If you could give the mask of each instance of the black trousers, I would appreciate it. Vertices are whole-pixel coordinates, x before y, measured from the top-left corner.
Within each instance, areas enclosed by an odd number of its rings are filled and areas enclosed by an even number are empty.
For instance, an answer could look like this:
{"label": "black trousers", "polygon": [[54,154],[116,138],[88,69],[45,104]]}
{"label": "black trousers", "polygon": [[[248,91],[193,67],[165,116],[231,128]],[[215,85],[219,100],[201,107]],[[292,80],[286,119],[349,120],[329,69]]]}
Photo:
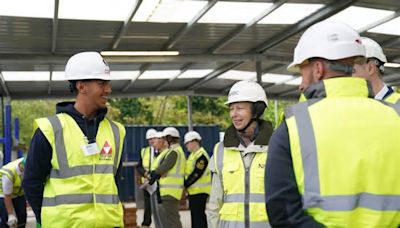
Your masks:
{"label": "black trousers", "polygon": [[151,219],[152,214],[151,207],[150,194],[145,190],[143,190],[144,200],[144,212],[143,221],[141,225],[144,226],[150,226],[150,225],[152,222],[152,217]]}
{"label": "black trousers", "polygon": [[[27,218],[26,205],[26,201],[24,196],[20,196],[13,199],[12,200],[13,205],[16,216],[18,220],[18,227],[25,227],[26,222]],[[8,215],[7,210],[4,203],[4,198],[0,198],[0,220],[1,220],[0,224],[0,228],[8,228],[9,226],[7,225],[8,219]]]}
{"label": "black trousers", "polygon": [[207,199],[208,198],[208,194],[203,193],[199,193],[201,194],[189,195],[189,204],[191,215],[191,222],[192,228],[207,228],[207,220],[205,212]]}

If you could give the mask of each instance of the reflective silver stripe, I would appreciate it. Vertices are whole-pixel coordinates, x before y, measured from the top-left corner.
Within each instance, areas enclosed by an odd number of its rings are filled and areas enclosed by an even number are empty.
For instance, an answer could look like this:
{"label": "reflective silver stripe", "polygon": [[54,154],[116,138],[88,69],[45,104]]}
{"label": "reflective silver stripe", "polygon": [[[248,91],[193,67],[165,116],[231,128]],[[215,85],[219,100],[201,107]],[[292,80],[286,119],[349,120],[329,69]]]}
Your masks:
{"label": "reflective silver stripe", "polygon": [[299,137],[303,168],[304,168],[304,189],[303,204],[303,208],[315,207],[321,200],[320,192],[319,173],[317,155],[317,151],[314,133],[310,115],[308,109],[308,102],[303,102],[296,105],[292,106],[292,110],[294,115],[297,127]]}
{"label": "reflective silver stripe", "polygon": [[400,114],[400,99],[395,103],[397,104],[393,104],[385,102],[386,104],[387,105],[391,107],[396,111],[399,116]]}
{"label": "reflective silver stripe", "polygon": [[[217,151],[217,167],[215,167],[219,170],[219,174],[220,172],[222,176],[223,165],[224,153],[224,149],[223,142],[220,142],[217,149],[218,153]],[[222,179],[221,180],[222,182]]]}
{"label": "reflective silver stripe", "polygon": [[101,194],[95,194],[96,203],[109,204],[118,204],[120,201],[118,195]]}
{"label": "reflective silver stripe", "polygon": [[93,172],[93,165],[85,165],[72,167],[61,171],[60,170],[52,169],[50,175],[51,178],[61,179],[63,178],[67,178],[80,175],[87,175],[95,173],[98,174],[112,174],[114,170],[114,169],[113,165],[99,164],[94,165],[95,169]]}
{"label": "reflective silver stripe", "polygon": [[55,206],[69,204],[89,204],[94,203],[94,195],[96,199],[96,203],[111,204],[117,204],[119,203],[119,199],[117,195],[95,194],[67,194],[65,195],[60,195],[53,197],[44,197],[43,200],[42,206],[48,206],[46,207]]}
{"label": "reflective silver stripe", "polygon": [[[219,227],[222,228],[234,228],[245,227],[245,223],[242,221],[229,221],[221,220],[219,223]],[[269,228],[271,227],[268,221],[251,222],[251,220],[249,224],[250,226],[248,227],[255,228]]]}
{"label": "reflective silver stripe", "polygon": [[160,188],[173,188],[182,189],[183,187],[183,185],[179,185],[178,183],[178,185],[170,184],[160,184],[160,186],[159,184]]}
{"label": "reflective silver stripe", "polygon": [[93,194],[70,194],[66,195],[61,195],[53,197],[44,197],[43,199],[42,206],[54,206],[66,204],[86,204],[93,203],[94,201]]}
{"label": "reflective silver stripe", "polygon": [[61,123],[57,116],[58,115],[54,115],[47,118],[52,126],[55,139],[55,143],[57,154],[56,152],[57,157],[57,161],[59,166],[59,170],[62,172],[67,169],[69,168],[66,151],[65,144],[63,137],[63,132]]}
{"label": "reflective silver stripe", "polygon": [[318,206],[320,208],[331,211],[348,211],[353,210],[358,207],[366,208],[374,210],[383,211],[400,211],[400,195],[378,195],[367,193],[361,193],[359,194],[351,195],[327,196],[323,196],[321,201]]}
{"label": "reflective silver stripe", "polygon": [[107,119],[110,123],[113,132],[116,150],[114,160],[114,165],[104,164],[98,164],[94,165],[95,169],[93,172],[93,165],[86,165],[71,167],[69,167],[67,157],[63,135],[63,131],[61,123],[57,115],[52,115],[54,116],[47,117],[53,129],[55,140],[56,151],[58,166],[59,164],[59,169],[52,169],[50,175],[51,178],[55,178],[59,179],[64,178],[69,178],[74,176],[83,175],[87,175],[95,173],[98,174],[108,174],[112,173],[116,174],[117,169],[118,165],[119,152],[120,142],[120,133],[117,125],[113,122]]}
{"label": "reflective silver stripe", "polygon": [[[245,199],[245,194],[230,194],[224,196],[224,202],[232,203],[234,202],[243,203]],[[265,203],[265,195],[263,194],[250,193],[249,196],[249,203]]]}
{"label": "reflective silver stripe", "polygon": [[116,174],[118,167],[119,163],[118,163],[120,148],[120,132],[118,127],[113,121],[106,118],[109,122],[111,126],[113,132],[114,138],[115,149],[114,164],[115,169],[114,170],[114,175]]}
{"label": "reflective silver stripe", "polygon": [[183,177],[184,175],[185,174],[180,174],[181,164],[181,158],[182,154],[181,152],[177,150],[172,150],[175,151],[177,153],[177,157],[178,161],[177,162],[177,166],[175,174],[176,177]]}
{"label": "reflective silver stripe", "polygon": [[193,184],[189,187],[202,187],[211,186],[211,182],[199,183],[198,184],[197,182]]}
{"label": "reflective silver stripe", "polygon": [[304,172],[304,185],[303,208],[319,208],[330,211],[349,211],[359,207],[382,211],[389,210],[393,211],[400,210],[400,195],[380,195],[368,193],[363,193],[348,195],[325,196],[321,196],[320,189],[318,164],[317,155],[317,150],[315,140],[315,136],[308,108],[307,102],[303,102],[292,107],[295,118],[299,136],[301,153]]}
{"label": "reflective silver stripe", "polygon": [[224,192],[224,186],[222,172],[224,165],[223,166],[224,154],[224,143],[222,140],[218,145],[217,149],[217,153],[213,155],[216,156],[216,161],[217,161],[215,165],[216,165],[216,170],[218,170],[218,175],[220,180],[221,186],[221,188]]}

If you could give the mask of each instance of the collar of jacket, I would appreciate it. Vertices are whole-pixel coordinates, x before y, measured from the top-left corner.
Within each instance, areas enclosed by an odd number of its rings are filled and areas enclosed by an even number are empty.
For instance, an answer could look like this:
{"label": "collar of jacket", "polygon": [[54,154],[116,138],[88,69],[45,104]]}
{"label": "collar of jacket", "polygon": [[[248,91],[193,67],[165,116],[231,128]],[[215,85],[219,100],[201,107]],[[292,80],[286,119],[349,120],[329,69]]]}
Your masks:
{"label": "collar of jacket", "polygon": [[[268,145],[269,140],[273,132],[273,128],[271,122],[263,120],[259,120],[258,123],[259,132],[254,141],[254,145],[264,146]],[[239,137],[237,131],[232,124],[225,132],[224,141],[224,147],[239,147],[240,143]]]}
{"label": "collar of jacket", "polygon": [[[77,111],[74,107],[75,102],[61,102],[56,104],[56,113],[66,113],[73,117],[76,121],[84,119],[82,114]],[[99,109],[95,117],[97,121],[97,122],[101,122],[105,117],[107,112],[107,108]]]}
{"label": "collar of jacket", "polygon": [[329,78],[310,85],[304,92],[305,99],[314,99],[330,97],[366,97],[373,98],[374,95],[371,84],[364,79],[357,77],[343,76],[338,77]]}

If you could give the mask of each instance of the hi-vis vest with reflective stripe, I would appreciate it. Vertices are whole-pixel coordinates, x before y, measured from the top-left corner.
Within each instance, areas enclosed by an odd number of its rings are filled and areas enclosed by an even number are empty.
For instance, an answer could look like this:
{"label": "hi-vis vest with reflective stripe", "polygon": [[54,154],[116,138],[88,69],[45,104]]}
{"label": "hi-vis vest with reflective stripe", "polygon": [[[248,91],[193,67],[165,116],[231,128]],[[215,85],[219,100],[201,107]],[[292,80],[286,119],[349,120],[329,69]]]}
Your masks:
{"label": "hi-vis vest with reflective stripe", "polygon": [[174,166],[164,175],[159,179],[159,183],[160,195],[163,196],[169,195],[172,196],[178,200],[180,200],[183,191],[184,177],[185,163],[185,159],[180,152],[176,151],[172,149],[166,149],[161,152],[153,162],[152,170],[156,170],[157,168],[162,162],[167,155],[173,151],[177,152],[177,159]]}
{"label": "hi-vis vest with reflective stripe", "polygon": [[[141,153],[142,163],[143,168],[147,171],[149,171],[151,166],[151,150],[152,148],[148,146],[141,149]],[[145,178],[143,177],[141,177],[143,183],[145,182]]]}
{"label": "hi-vis vest with reflective stripe", "polygon": [[400,131],[400,107],[393,105],[389,106],[380,101],[366,98],[367,91],[366,82],[345,79],[325,80],[323,85],[326,91],[327,98],[319,100],[313,99],[298,104],[288,108],[286,114],[294,172],[300,193],[303,199],[303,209],[317,221],[328,227],[347,227],[351,228],[366,227],[397,227],[400,223],[400,184],[399,180],[400,148],[400,136],[392,133]]}
{"label": "hi-vis vest with reflective stripe", "polygon": [[265,203],[264,182],[265,167],[267,156],[267,152],[256,152],[249,170],[245,170],[240,151],[235,148],[224,148],[223,142],[216,144],[213,157],[217,172],[222,183],[223,190],[224,194],[222,207],[219,212],[220,215],[219,228],[235,228],[239,227],[250,228],[263,228],[270,227],[268,221]]}
{"label": "hi-vis vest with reflective stripe", "polygon": [[100,122],[96,138],[96,142],[101,153],[89,156],[85,156],[82,150],[81,146],[86,144],[83,133],[72,117],[67,114],[62,113],[47,118],[43,118],[35,120],[35,126],[41,130],[52,147],[52,158],[51,162],[52,168],[49,179],[45,183],[43,201],[41,215],[42,227],[123,227],[123,213],[122,208],[114,178],[120,161],[125,133],[125,129],[121,124],[105,119]]}
{"label": "hi-vis vest with reflective stripe", "polygon": [[[210,170],[206,167],[205,170],[200,178],[187,189],[187,190],[190,196],[191,195],[203,193],[210,194],[211,186],[211,174]],[[185,170],[185,178],[189,178],[188,177],[193,171],[196,165],[196,161],[203,155],[207,158],[208,162],[210,158],[208,154],[202,146],[200,149],[195,152],[191,153],[187,160]]]}
{"label": "hi-vis vest with reflective stripe", "polygon": [[18,164],[22,162],[23,158],[20,158],[7,164],[0,169],[0,194],[3,195],[2,176],[5,175],[7,176],[9,180],[13,183],[13,190],[11,194],[12,199],[13,198],[24,195],[24,194],[23,190],[21,186],[22,182],[21,176],[17,172],[16,168]]}

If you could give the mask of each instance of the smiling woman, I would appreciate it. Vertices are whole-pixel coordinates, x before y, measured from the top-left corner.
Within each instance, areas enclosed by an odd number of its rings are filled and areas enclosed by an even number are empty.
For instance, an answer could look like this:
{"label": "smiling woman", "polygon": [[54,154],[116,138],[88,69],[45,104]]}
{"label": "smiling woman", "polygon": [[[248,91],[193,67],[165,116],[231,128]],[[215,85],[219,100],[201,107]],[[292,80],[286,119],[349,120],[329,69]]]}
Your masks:
{"label": "smiling woman", "polygon": [[[207,213],[209,217],[210,227],[269,227],[267,215],[265,207],[264,184],[264,173],[269,139],[273,131],[271,123],[261,119],[265,109],[268,105],[266,95],[264,90],[260,85],[253,81],[240,81],[233,85],[228,96],[228,100],[225,104],[229,106],[230,114],[232,125],[226,130],[223,142],[216,145],[214,149],[214,154],[210,161],[209,168],[213,174],[212,183],[212,188]],[[238,212],[243,212],[243,216],[237,216]]]}

